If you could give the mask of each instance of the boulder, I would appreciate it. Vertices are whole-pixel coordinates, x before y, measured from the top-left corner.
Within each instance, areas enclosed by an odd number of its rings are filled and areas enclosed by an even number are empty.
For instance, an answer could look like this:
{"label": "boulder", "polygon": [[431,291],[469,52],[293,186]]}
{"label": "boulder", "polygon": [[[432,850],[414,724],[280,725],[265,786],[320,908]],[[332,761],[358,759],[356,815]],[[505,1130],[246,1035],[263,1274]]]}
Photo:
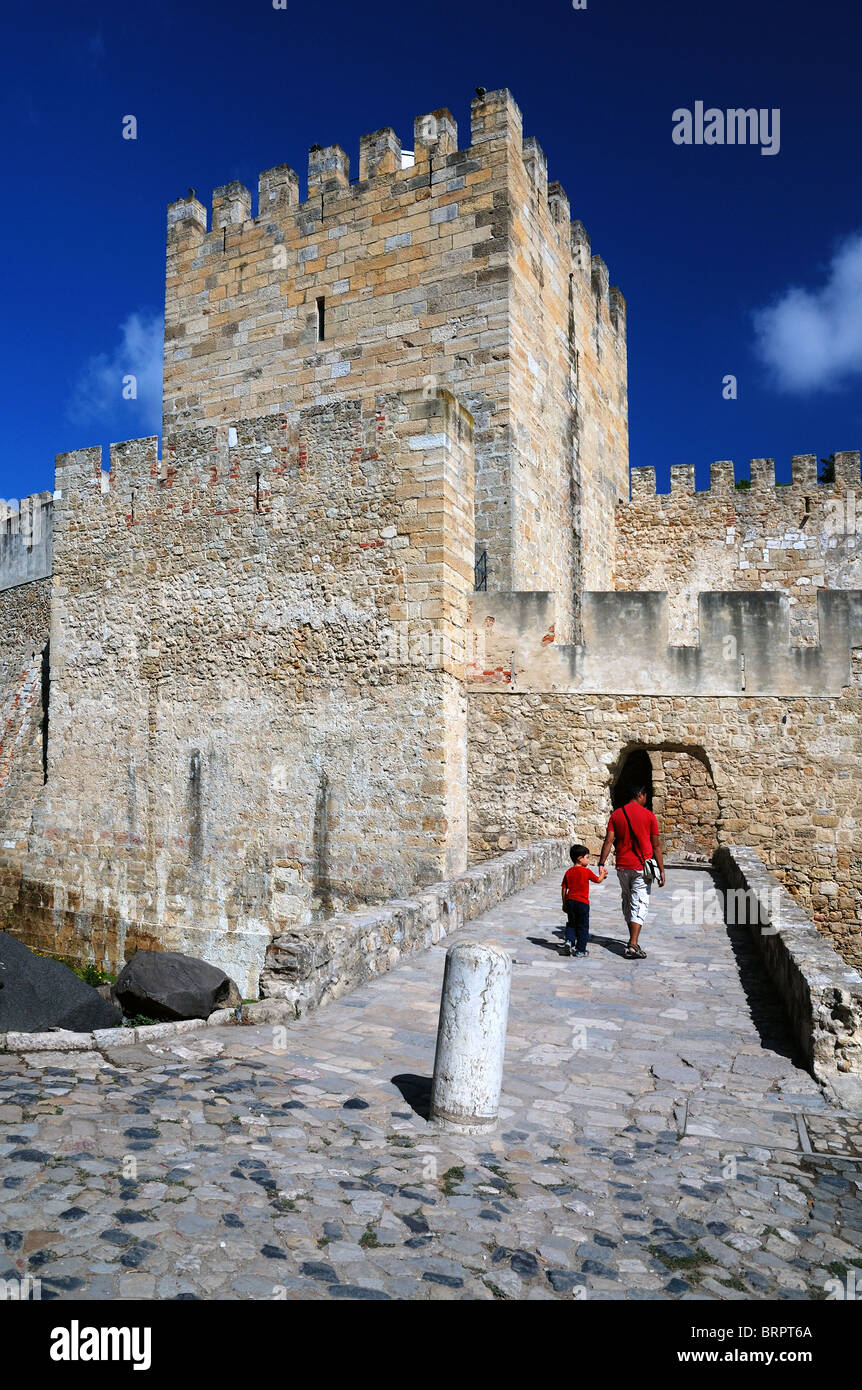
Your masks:
{"label": "boulder", "polygon": [[199,1018],[204,1019],[217,1009],[236,1007],[241,1003],[241,996],[235,983],[220,969],[202,960],[174,952],[158,952],[142,950],[135,953],[121,971],[114,985],[114,994],[126,1015],[144,1015],[162,1021]]}
{"label": "boulder", "polygon": [[60,1029],[78,1032],[90,1032],[96,1029],[117,1027],[123,1022],[120,1010],[61,963],[36,955],[15,938],[0,932],[0,1032],[36,1032]]}

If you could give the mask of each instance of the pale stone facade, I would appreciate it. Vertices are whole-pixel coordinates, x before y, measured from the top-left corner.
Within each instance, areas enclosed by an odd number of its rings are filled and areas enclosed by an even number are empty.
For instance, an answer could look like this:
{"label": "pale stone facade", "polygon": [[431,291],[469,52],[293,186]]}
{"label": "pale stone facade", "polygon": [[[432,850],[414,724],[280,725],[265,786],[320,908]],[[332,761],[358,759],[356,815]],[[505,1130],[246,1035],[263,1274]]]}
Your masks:
{"label": "pale stone facade", "polygon": [[837,453],[834,484],[818,484],[818,459],[811,454],[792,459],[792,483],[776,485],[774,461],[770,459],[751,460],[749,487],[736,486],[731,461],[712,464],[710,489],[696,492],[693,466],[671,466],[671,492],[657,496],[654,469],[640,468],[632,470],[632,499],[617,508],[617,589],[667,591],[672,641],[686,643],[696,641],[698,592],[714,590],[782,592],[789,598],[792,639],[804,646],[817,643],[817,595],[824,590],[858,589],[862,583],[862,494],[859,453]]}
{"label": "pale stone facade", "polygon": [[257,216],[252,216],[251,193],[238,182],[214,191],[210,231],[205,206],[192,197],[169,209],[164,410],[167,437],[185,425],[231,421],[386,390],[447,388],[473,414],[476,458],[476,548],[486,553],[489,589],[553,589],[560,597],[559,625],[563,637],[576,629],[576,595],[583,588],[612,587],[614,503],[628,496],[625,304],[579,223],[570,223],[569,201],[558,183],[549,187],[545,157],[535,140],[523,138],[521,113],[508,91],[488,93],[472,102],[470,148],[458,150],[458,128],[447,110],[415,119],[415,164],[401,169],[401,142],[391,129],[361,137],[358,181],[350,183],[350,159],[339,145],[311,150],[307,200],[299,202],[298,176],[285,165],[260,175]]}
{"label": "pale stone facade", "polygon": [[[292,428],[281,415],[238,424],[234,446],[211,427],[184,432],[183,451],[161,465],[152,439],[117,447],[104,474],[99,449],[59,457],[55,507],[48,782],[33,807],[21,901],[23,938],[36,944],[50,931],[59,950],[73,954],[86,912],[89,947],[115,960],[130,949],[155,943],[226,961],[246,989],[254,989],[270,936],[346,900],[391,895],[466,868],[465,711],[457,654],[473,577],[473,464],[470,416],[445,392],[427,400],[420,394],[307,408]],[[414,662],[399,660],[393,637],[408,614],[420,650]],[[426,648],[442,654],[428,670],[421,655]],[[59,896],[49,887],[59,878],[70,889]]]}
{"label": "pale stone facade", "polygon": [[[0,667],[0,908],[22,940],[115,966],[137,945],[182,949],[211,958],[254,994],[266,961],[309,958],[318,973],[322,923],[362,921],[346,910],[457,877],[474,860],[553,836],[597,844],[629,754],[645,755],[672,854],[704,859],[720,844],[750,845],[803,903],[848,959],[859,959],[862,577],[850,515],[860,456],[837,455],[835,485],[818,485],[813,460],[797,460],[793,486],[776,489],[762,460],[744,492],[718,464],[710,493],[694,495],[692,470],[675,470],[671,497],[656,498],[649,470],[638,470],[629,500],[625,304],[531,138],[508,91],[476,98],[466,150],[447,111],[416,119],[412,165],[391,129],[361,138],[358,182],[341,147],[311,150],[306,200],[287,165],[260,175],[257,215],[242,184],[215,190],[211,218],[194,195],[169,209],[163,453],[151,438],[114,446],[109,474],[97,449],[59,456],[55,491],[25,506],[26,526],[0,533],[0,612],[6,636]],[[360,939],[326,958],[327,992],[362,973]],[[373,960],[400,949],[395,927]]]}
{"label": "pale stone facade", "polygon": [[[628,755],[636,748],[668,753],[685,750],[702,760],[716,789],[718,810],[710,852],[720,845],[743,842],[751,847],[811,914],[850,963],[862,964],[862,846],[857,831],[862,795],[862,763],[859,732],[862,719],[862,659],[856,657],[852,684],[837,697],[786,699],[763,697],[582,696],[560,692],[472,694],[470,701],[470,849],[479,858],[543,836],[575,835],[597,853],[611,808],[611,792]],[[662,828],[672,836],[674,827],[665,820]]]}

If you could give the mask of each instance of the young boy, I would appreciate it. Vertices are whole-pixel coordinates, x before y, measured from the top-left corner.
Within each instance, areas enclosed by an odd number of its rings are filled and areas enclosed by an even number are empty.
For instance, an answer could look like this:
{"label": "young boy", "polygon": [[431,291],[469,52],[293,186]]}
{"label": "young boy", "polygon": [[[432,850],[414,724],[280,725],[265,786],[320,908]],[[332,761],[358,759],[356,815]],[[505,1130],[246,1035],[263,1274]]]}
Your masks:
{"label": "young boy", "polygon": [[564,953],[569,956],[584,957],[588,954],[587,944],[589,937],[589,882],[602,883],[607,877],[607,869],[601,867],[597,876],[589,867],[590,853],[586,846],[577,844],[571,846],[570,853],[573,867],[567,870],[562,881],[562,906],[567,918],[565,932],[566,942]]}

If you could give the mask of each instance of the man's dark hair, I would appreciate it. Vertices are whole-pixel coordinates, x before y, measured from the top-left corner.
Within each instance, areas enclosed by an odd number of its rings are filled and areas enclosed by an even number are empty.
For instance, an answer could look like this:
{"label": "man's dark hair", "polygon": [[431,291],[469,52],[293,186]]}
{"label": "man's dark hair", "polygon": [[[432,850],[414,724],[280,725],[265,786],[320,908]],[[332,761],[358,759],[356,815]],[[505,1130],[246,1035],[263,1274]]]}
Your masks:
{"label": "man's dark hair", "polygon": [[573,864],[575,864],[580,857],[589,853],[588,847],[580,844],[573,844],[570,849],[570,856]]}
{"label": "man's dark hair", "polygon": [[649,794],[649,790],[647,786],[643,785],[634,785],[630,790],[629,800],[636,800],[643,793],[648,799]]}

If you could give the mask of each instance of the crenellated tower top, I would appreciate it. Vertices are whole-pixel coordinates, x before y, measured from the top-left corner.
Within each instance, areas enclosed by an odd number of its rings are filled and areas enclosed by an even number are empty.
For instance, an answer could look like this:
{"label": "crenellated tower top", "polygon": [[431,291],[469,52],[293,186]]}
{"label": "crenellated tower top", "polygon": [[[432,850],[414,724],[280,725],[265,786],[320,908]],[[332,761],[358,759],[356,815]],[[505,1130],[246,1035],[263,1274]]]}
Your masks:
{"label": "crenellated tower top", "polygon": [[[570,201],[560,182],[549,182],[546,156],[534,137],[524,137],[521,111],[509,91],[478,94],[471,106],[469,146],[460,149],[457,122],[445,107],[416,117],[409,152],[391,126],[360,136],[357,163],[340,143],[310,148],[304,180],[286,163],[260,173],[256,197],[239,181],[215,189],[209,211],[193,192],[168,209],[164,434],[184,428],[320,405],[368,389],[448,389],[468,408],[476,421],[476,537],[491,588],[550,586],[564,596],[562,624],[576,623],[577,593],[585,576],[600,584],[613,546],[611,501],[628,494],[625,303],[579,221],[571,221]],[[577,527],[577,508],[593,504],[590,526]]]}

